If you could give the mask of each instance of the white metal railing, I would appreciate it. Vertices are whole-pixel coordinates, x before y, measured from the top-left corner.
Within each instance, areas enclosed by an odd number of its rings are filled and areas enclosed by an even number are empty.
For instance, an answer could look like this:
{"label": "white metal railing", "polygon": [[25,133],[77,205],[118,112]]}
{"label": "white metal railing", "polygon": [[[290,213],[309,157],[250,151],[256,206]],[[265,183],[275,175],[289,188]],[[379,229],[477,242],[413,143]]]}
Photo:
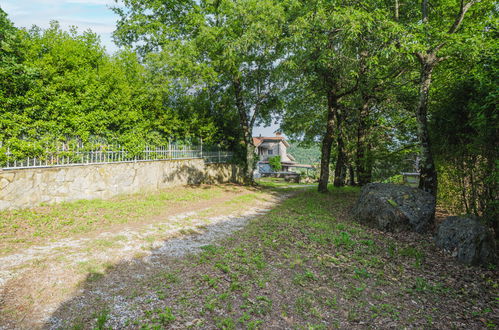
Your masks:
{"label": "white metal railing", "polygon": [[71,147],[61,147],[50,150],[48,148],[43,152],[31,157],[22,157],[16,156],[8,147],[2,160],[0,157],[0,168],[5,170],[14,169],[45,167],[51,167],[77,165],[110,163],[125,162],[138,162],[160,160],[204,159],[206,163],[225,163],[231,161],[233,153],[222,149],[214,151],[203,152],[203,146],[169,144],[166,146],[148,146],[140,151],[130,151],[121,146],[105,145],[88,150],[83,146]]}
{"label": "white metal railing", "polygon": [[207,163],[225,163],[229,162],[232,158],[233,156],[232,152],[219,150],[218,151],[206,152],[202,152],[202,156],[206,164]]}

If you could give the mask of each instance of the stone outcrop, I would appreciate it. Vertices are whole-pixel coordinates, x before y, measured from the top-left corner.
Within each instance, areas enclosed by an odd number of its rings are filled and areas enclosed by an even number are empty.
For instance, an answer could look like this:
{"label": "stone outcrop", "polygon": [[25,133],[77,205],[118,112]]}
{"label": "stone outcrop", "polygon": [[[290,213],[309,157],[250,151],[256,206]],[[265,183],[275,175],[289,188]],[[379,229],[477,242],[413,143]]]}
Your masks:
{"label": "stone outcrop", "polygon": [[366,184],[362,189],[360,196],[353,209],[353,214],[354,218],[361,222],[386,231],[408,231],[423,232],[427,230],[433,222],[435,209],[435,200],[432,195],[419,189],[401,185],[376,183]]}
{"label": "stone outcrop", "polygon": [[447,217],[440,225],[435,238],[435,242],[437,246],[452,254],[460,262],[471,265],[485,265],[497,263],[497,256],[496,245],[493,231],[481,223],[477,218],[457,216]]}

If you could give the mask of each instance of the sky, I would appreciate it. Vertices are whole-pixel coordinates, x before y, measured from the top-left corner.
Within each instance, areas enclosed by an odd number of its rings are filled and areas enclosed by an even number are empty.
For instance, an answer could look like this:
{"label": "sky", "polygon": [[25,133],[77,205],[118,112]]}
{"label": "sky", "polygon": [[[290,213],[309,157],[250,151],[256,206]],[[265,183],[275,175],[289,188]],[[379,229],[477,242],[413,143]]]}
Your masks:
{"label": "sky", "polygon": [[[8,18],[14,23],[16,27],[23,27],[30,28],[33,24],[46,29],[52,20],[58,21],[62,29],[68,30],[70,26],[77,26],[79,31],[91,30],[99,35],[103,44],[106,48],[107,52],[111,54],[118,50],[117,46],[112,42],[112,36],[118,16],[109,8],[116,5],[115,0],[0,0],[0,7],[8,14]],[[254,127],[254,135],[270,136],[274,136],[274,132],[279,129],[277,124],[273,124],[269,127]]]}
{"label": "sky", "polygon": [[24,27],[28,28],[34,25],[44,28],[49,27],[50,21],[54,20],[58,21],[63,29],[67,30],[71,26],[77,26],[80,32],[89,29],[101,36],[102,43],[106,48],[109,53],[114,53],[118,48],[113,44],[111,36],[114,30],[118,16],[111,11],[110,7],[116,4],[114,0],[0,0],[0,7],[7,13],[9,18],[18,27]]}

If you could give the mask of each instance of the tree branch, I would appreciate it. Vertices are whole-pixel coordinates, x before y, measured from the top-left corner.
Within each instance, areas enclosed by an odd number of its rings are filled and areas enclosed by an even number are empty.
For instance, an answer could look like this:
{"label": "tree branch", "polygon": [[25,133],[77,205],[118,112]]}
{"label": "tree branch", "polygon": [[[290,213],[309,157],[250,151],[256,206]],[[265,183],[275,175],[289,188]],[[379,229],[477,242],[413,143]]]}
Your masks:
{"label": "tree branch", "polygon": [[342,93],[337,94],[337,99],[339,99],[343,97],[353,93],[358,89],[359,83],[359,78],[357,78],[354,86],[350,89]]}
{"label": "tree branch", "polygon": [[423,23],[427,23],[428,21],[428,0],[423,0],[422,3],[422,21]]}
{"label": "tree branch", "polygon": [[394,13],[394,17],[397,22],[399,19],[399,1],[397,0],[395,0]]}
{"label": "tree branch", "polygon": [[454,34],[460,27],[467,11],[475,4],[481,2],[481,0],[472,0],[469,2],[465,4],[463,0],[461,0],[461,3],[460,10],[453,24],[450,29],[449,28],[448,34]]}

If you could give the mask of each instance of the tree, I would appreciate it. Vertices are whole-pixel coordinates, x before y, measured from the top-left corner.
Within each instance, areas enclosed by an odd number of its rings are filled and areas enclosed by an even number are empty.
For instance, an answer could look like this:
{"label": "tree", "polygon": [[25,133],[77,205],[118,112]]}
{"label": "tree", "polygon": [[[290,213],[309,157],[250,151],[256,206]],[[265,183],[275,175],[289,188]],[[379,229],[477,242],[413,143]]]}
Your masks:
{"label": "tree", "polygon": [[[386,8],[384,1],[328,1],[301,1],[291,16],[288,47],[289,55],[285,62],[290,72],[290,76],[286,96],[288,110],[284,119],[284,126],[287,133],[302,130],[309,139],[322,138],[321,173],[319,183],[319,191],[326,192],[329,176],[329,166],[334,142],[336,146],[335,155],[334,186],[344,185],[346,169],[350,167],[351,179],[354,173],[353,164],[347,164],[355,159],[357,171],[365,184],[369,180],[368,169],[370,161],[366,139],[368,133],[369,111],[389,77],[395,77],[401,71],[393,62],[395,51],[394,41],[398,28],[391,19],[391,9]],[[350,133],[353,127],[352,118],[357,118],[357,152],[347,152],[347,142],[351,145],[352,138]],[[316,129],[322,126],[326,128],[320,132]]]}
{"label": "tree", "polygon": [[419,7],[409,4],[405,4],[399,9],[397,1],[395,18],[407,29],[403,38],[402,46],[405,50],[413,54],[417,60],[420,68],[419,88],[419,98],[415,107],[415,113],[417,120],[417,133],[421,149],[420,188],[431,193],[436,196],[437,192],[437,176],[428,128],[428,118],[429,98],[433,72],[439,63],[461,52],[468,42],[476,36],[480,36],[484,30],[483,22],[494,6],[491,1],[483,1],[482,6],[477,6],[482,0],[462,0],[458,1],[450,0],[431,3],[427,0],[422,0]]}
{"label": "tree", "polygon": [[438,75],[442,77],[434,82],[434,99],[430,124],[430,132],[434,142],[435,161],[440,181],[438,196],[440,204],[453,213],[463,213],[481,216],[493,226],[497,235],[499,235],[498,221],[499,217],[499,168],[496,163],[499,158],[499,147],[497,137],[499,133],[499,120],[496,103],[497,95],[498,60],[496,55],[498,51],[497,38],[497,30],[486,29],[480,40],[474,40],[480,47],[467,47],[467,51],[458,58],[451,58],[439,67]]}
{"label": "tree", "polygon": [[[339,185],[339,171],[344,165],[345,160],[344,141],[341,133],[345,115],[340,104],[341,99],[355,92],[357,87],[356,70],[357,61],[354,45],[358,32],[357,28],[364,17],[360,12],[351,7],[338,7],[336,2],[306,1],[301,3],[292,10],[288,48],[289,55],[286,61],[286,66],[295,77],[291,79],[289,84],[291,104],[301,104],[296,99],[323,99],[310,108],[294,107],[288,108],[291,112],[295,111],[311,118],[326,118],[319,121],[326,127],[322,132],[321,167],[318,190],[326,193],[329,179],[329,167],[333,143],[336,139],[336,152],[335,185]],[[310,115],[317,108],[318,113]]]}
{"label": "tree", "polygon": [[253,170],[255,163],[255,153],[252,138],[252,129],[257,121],[270,121],[270,113],[280,106],[275,95],[277,88],[275,84],[275,65],[279,58],[278,44],[284,16],[282,7],[278,1],[267,0],[263,1],[252,0],[236,1],[186,1],[124,0],[125,8],[114,8],[120,17],[115,37],[119,44],[136,45],[143,55],[152,52],[163,54],[165,68],[174,71],[188,85],[191,92],[201,92],[205,89],[217,90],[218,95],[213,95],[212,102],[225,111],[237,112],[245,158],[245,182],[253,183]]}
{"label": "tree", "polygon": [[142,149],[145,144],[165,144],[171,139],[189,139],[199,136],[207,142],[213,142],[218,128],[213,115],[197,105],[199,99],[180,93],[184,91],[167,75],[163,74],[154,57],[147,57],[142,64],[135,52],[125,49],[113,56],[107,55],[97,35],[88,30],[80,34],[75,27],[67,32],[60,29],[58,22],[52,22],[48,29],[33,28],[29,30],[17,29],[9,22],[5,15],[0,15],[0,31],[3,50],[0,54],[0,85],[0,147],[8,148],[19,157],[33,156],[58,142],[75,141],[124,145],[128,149]]}

